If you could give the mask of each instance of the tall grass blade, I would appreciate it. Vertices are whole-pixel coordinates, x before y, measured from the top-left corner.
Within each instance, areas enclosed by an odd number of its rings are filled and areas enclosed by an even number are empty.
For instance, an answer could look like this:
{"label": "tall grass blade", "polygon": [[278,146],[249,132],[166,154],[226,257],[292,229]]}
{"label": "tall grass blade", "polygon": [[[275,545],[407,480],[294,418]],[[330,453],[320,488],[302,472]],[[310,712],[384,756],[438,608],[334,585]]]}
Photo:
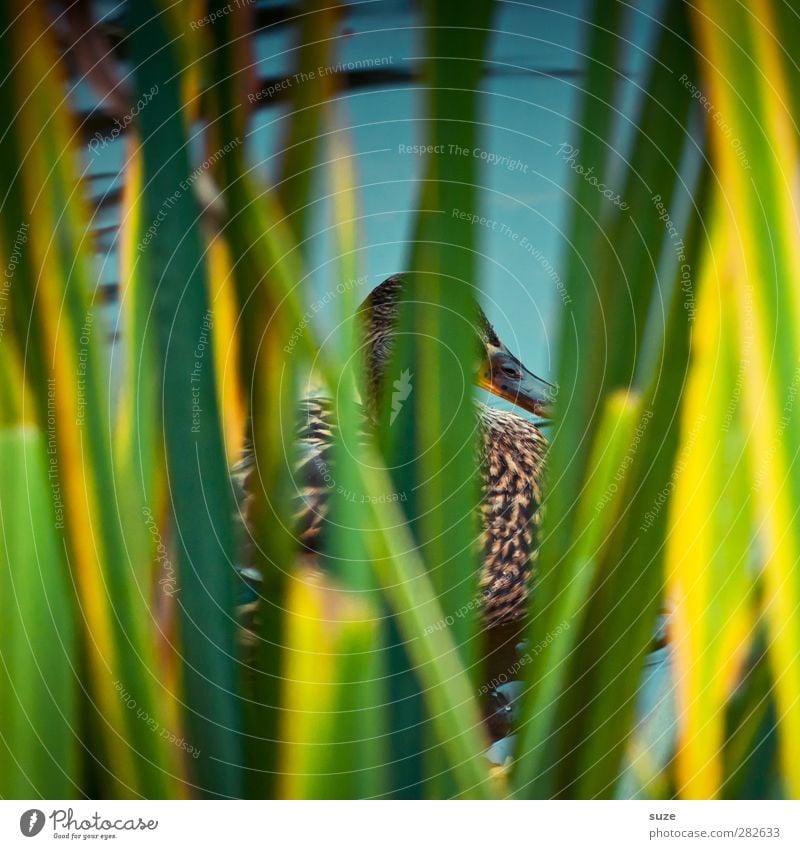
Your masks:
{"label": "tall grass blade", "polygon": [[288,615],[284,672],[285,679],[281,734],[282,746],[280,795],[285,798],[366,798],[381,795],[384,789],[380,777],[380,741],[383,735],[381,704],[370,703],[361,697],[361,690],[373,691],[382,674],[382,654],[378,643],[380,624],[377,608],[366,598],[340,589],[327,587],[318,580],[308,578],[292,581],[287,600]]}
{"label": "tall grass blade", "polygon": [[79,674],[81,662],[76,621],[76,599],[56,530],[50,483],[45,464],[46,444],[41,432],[32,426],[0,427],[0,528],[3,544],[0,548],[0,603],[4,612],[0,620],[0,715],[4,719],[0,742],[0,794],[4,799],[69,798],[81,793],[82,772],[79,767]]}
{"label": "tall grass blade", "polygon": [[767,628],[767,647],[775,683],[781,765],[789,797],[800,796],[800,766],[794,753],[800,748],[800,666],[797,647],[800,634],[800,525],[797,521],[800,481],[796,434],[800,431],[800,406],[795,403],[800,377],[800,251],[795,175],[798,152],[796,129],[798,116],[793,114],[774,2],[752,2],[723,12],[717,5],[702,2],[694,15],[697,39],[704,58],[703,79],[718,119],[708,123],[727,211],[723,226],[730,230],[739,347],[747,361],[747,375],[743,382],[741,414],[749,458],[757,533],[763,559],[764,616]]}
{"label": "tall grass blade", "polygon": [[[477,662],[481,656],[476,615],[457,616],[458,611],[475,611],[478,594],[478,497],[476,419],[471,389],[479,356],[472,303],[479,294],[474,248],[475,231],[458,214],[477,210],[476,159],[461,152],[473,150],[478,142],[480,74],[494,4],[480,1],[461,8],[446,2],[433,2],[428,10],[428,56],[424,70],[430,119],[424,141],[443,153],[429,157],[420,193],[419,208],[395,354],[385,376],[381,412],[381,444],[393,472],[393,491],[402,494],[412,531],[476,691],[485,676]],[[426,748],[419,693],[400,645],[393,649],[393,741],[396,769],[395,784],[407,796],[422,792],[421,761],[407,757]]]}
{"label": "tall grass blade", "polygon": [[[565,759],[562,765],[562,785],[571,797],[584,798],[614,795],[622,755],[633,728],[634,711],[642,680],[642,664],[653,645],[657,612],[664,607],[664,549],[667,530],[667,510],[662,505],[672,491],[681,420],[680,413],[689,367],[689,341],[693,326],[693,306],[699,282],[699,259],[706,244],[703,229],[709,172],[704,168],[695,195],[696,205],[681,241],[683,257],[675,271],[671,302],[661,335],[660,348],[648,376],[638,422],[613,480],[621,493],[612,526],[601,555],[601,563],[586,618],[580,649],[575,656],[570,675],[573,682],[562,710],[565,719],[574,721],[565,742]],[[690,274],[688,296],[686,290],[687,268]],[[665,249],[674,248],[671,239]]]}
{"label": "tall grass blade", "polygon": [[[682,414],[681,464],[676,470],[674,497],[670,505],[670,524],[667,542],[668,597],[674,606],[671,633],[674,648],[679,701],[680,738],[676,764],[678,793],[687,798],[714,798],[719,796],[724,773],[723,752],[726,706],[742,668],[754,626],[751,582],[748,572],[752,534],[751,501],[743,433],[737,411],[730,411],[730,399],[735,397],[737,379],[741,379],[738,337],[724,331],[736,322],[731,278],[720,276],[716,257],[709,252],[704,258],[697,315],[697,331],[692,340],[692,368],[685,392]],[[711,243],[725,254],[727,239],[717,218],[711,233]]]}
{"label": "tall grass blade", "polygon": [[548,615],[551,626],[547,632],[539,632],[528,653],[530,675],[533,685],[525,706],[521,728],[522,744],[514,781],[519,795],[531,798],[553,797],[558,789],[556,769],[561,755],[559,740],[560,724],[568,720],[558,709],[562,693],[569,688],[569,674],[572,670],[571,657],[579,640],[590,592],[623,494],[615,482],[615,476],[626,455],[642,412],[642,399],[634,394],[621,391],[608,397],[598,433],[595,455],[590,462],[591,475],[586,480],[579,504],[578,520],[583,532],[575,547],[569,581],[551,605]]}
{"label": "tall grass blade", "polygon": [[[349,767],[349,771],[340,770],[342,795],[376,796],[385,793],[389,758],[385,722],[388,698],[386,682],[386,607],[380,595],[366,537],[381,531],[373,526],[367,503],[394,496],[365,490],[360,472],[367,460],[364,450],[365,412],[356,395],[364,359],[361,347],[363,327],[357,313],[358,248],[355,155],[344,132],[336,130],[334,109],[329,109],[331,163],[328,170],[330,191],[335,211],[333,226],[337,246],[339,282],[335,288],[339,319],[328,342],[341,377],[334,391],[337,425],[332,452],[325,563],[331,574],[375,620],[355,631],[338,660],[337,674],[346,684],[339,697],[344,712],[334,718],[334,742],[339,743],[339,765]],[[346,649],[350,641],[360,647],[360,655]],[[330,356],[324,348],[319,356]]]}
{"label": "tall grass blade", "polygon": [[[657,488],[667,482],[674,453],[676,411],[685,375],[687,322],[681,290],[676,288],[664,331],[651,327],[657,338],[645,346],[652,311],[662,293],[656,285],[662,253],[669,254],[669,268],[691,269],[689,230],[697,231],[699,209],[681,239],[672,219],[664,226],[682,176],[678,170],[687,144],[690,92],[674,79],[674,68],[691,64],[685,4],[676,1],[667,5],[624,173],[606,155],[590,120],[613,93],[608,67],[590,66],[580,148],[565,151],[583,166],[596,168],[603,186],[624,181],[619,203],[600,204],[601,193],[586,179],[577,180],[572,244],[593,250],[598,256],[596,289],[576,292],[577,306],[563,312],[560,378],[564,417],[553,437],[541,569],[529,639],[533,644],[568,620],[576,629],[568,655],[550,648],[529,666],[532,694],[519,774],[520,785],[534,795],[612,795],[631,722],[643,661],[651,641],[662,590],[661,550],[664,522],[646,539],[638,526]],[[606,439],[597,432],[593,410],[616,386],[627,392],[636,384],[643,393],[637,407],[638,418],[605,493],[598,493],[591,483],[605,459]],[[565,605],[585,573],[579,553],[598,515],[604,515],[608,535],[598,539],[591,590],[584,589],[585,608],[567,611]],[[607,56],[613,49],[611,33],[597,32],[590,56]],[[584,256],[575,257],[570,278],[583,287],[590,286]],[[596,453],[578,478],[585,449],[593,444]],[[601,338],[611,340],[604,362],[595,348]],[[644,352],[654,343],[659,354],[644,368]],[[577,520],[570,541],[564,534],[574,510]],[[538,757],[527,750],[531,739],[540,750]]]}
{"label": "tall grass blade", "polygon": [[[109,795],[178,795],[172,779],[178,755],[175,747],[152,729],[166,729],[169,724],[154,697],[155,659],[146,631],[150,615],[149,600],[127,558],[125,538],[148,533],[139,517],[118,512],[114,487],[128,484],[124,477],[115,476],[111,461],[108,408],[101,390],[104,378],[100,348],[102,339],[91,304],[86,218],[73,168],[78,155],[73,146],[74,130],[61,98],[65,80],[42,6],[15,4],[4,8],[2,55],[3,94],[15,118],[0,141],[0,177],[5,201],[2,210],[5,241],[23,225],[27,238],[20,241],[13,302],[13,338],[26,365],[31,398],[23,395],[23,410],[34,410],[40,429],[48,432],[49,469],[59,546],[63,546],[78,596],[83,625],[80,636],[87,687],[82,709],[90,748],[86,763]],[[120,696],[122,689],[131,695],[126,704]],[[34,617],[39,612],[31,608],[24,615]]]}

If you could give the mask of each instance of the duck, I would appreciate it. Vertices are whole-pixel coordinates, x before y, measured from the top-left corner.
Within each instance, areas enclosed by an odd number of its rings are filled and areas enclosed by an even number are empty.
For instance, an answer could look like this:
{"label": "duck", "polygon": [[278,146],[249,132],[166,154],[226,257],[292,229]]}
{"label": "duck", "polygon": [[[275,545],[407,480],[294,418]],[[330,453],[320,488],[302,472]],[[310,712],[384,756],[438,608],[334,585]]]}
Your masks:
{"label": "duck", "polygon": [[[537,547],[536,540],[542,514],[542,488],[547,442],[540,428],[551,415],[556,387],[531,372],[503,343],[477,302],[473,302],[475,345],[478,354],[473,375],[475,384],[535,417],[535,421],[519,413],[475,401],[478,429],[476,460],[480,482],[480,615],[487,638],[487,670],[512,669],[518,654],[523,623],[532,586]],[[293,472],[299,488],[294,514],[294,535],[303,557],[313,557],[325,551],[325,530],[330,501],[330,473],[336,429],[333,401],[322,396],[302,399],[298,412],[296,433],[298,456]],[[366,432],[375,426],[379,395],[393,351],[406,275],[392,275],[373,290],[358,308],[358,319],[364,338],[363,427]],[[258,480],[252,442],[248,441],[233,472],[240,496],[238,513],[246,529],[249,519],[248,507]],[[492,739],[503,737],[505,711],[490,708],[487,715]],[[257,582],[257,573],[246,565],[246,577]],[[258,601],[253,601],[247,613],[257,613]],[[494,704],[498,694],[491,692]]]}

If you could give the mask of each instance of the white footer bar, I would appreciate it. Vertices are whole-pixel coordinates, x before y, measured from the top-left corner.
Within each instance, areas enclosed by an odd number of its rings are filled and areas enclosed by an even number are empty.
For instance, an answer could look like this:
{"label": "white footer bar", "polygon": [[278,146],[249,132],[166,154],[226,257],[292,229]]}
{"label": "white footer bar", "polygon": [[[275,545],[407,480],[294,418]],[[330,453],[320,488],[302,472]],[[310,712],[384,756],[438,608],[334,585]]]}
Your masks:
{"label": "white footer bar", "polygon": [[800,847],[800,803],[764,801],[732,802],[647,802],[595,801],[445,802],[129,801],[71,801],[49,802],[31,801],[0,801],[0,847],[85,843],[143,847],[181,847],[185,845],[214,846],[220,849],[249,849],[253,847],[373,847],[405,849],[418,845],[449,847],[579,847],[626,849],[653,847]]}

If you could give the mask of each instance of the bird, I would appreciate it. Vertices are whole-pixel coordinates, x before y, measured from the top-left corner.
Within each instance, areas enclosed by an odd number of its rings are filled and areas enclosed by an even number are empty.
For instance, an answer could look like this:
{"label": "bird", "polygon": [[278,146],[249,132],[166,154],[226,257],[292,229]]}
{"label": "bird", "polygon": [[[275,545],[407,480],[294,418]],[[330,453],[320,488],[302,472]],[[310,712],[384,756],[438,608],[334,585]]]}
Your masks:
{"label": "bird", "polygon": [[[493,658],[486,668],[500,670],[514,667],[536,559],[536,533],[541,520],[542,484],[547,443],[538,423],[522,415],[475,401],[478,427],[476,460],[480,478],[480,590],[482,623],[487,635],[487,657]],[[307,397],[300,402],[296,430],[298,457],[293,472],[299,487],[293,529],[300,550],[308,557],[325,551],[325,529],[330,501],[330,473],[336,430],[333,402],[325,397]],[[502,342],[476,301],[473,326],[479,355],[473,377],[477,385],[541,419],[550,417],[555,397],[555,387],[526,368]],[[358,309],[364,355],[363,428],[366,433],[375,426],[379,395],[392,354],[404,288],[408,285],[406,275],[392,275],[373,290]],[[248,524],[248,509],[257,480],[256,462],[251,441],[247,442],[233,473],[240,496],[239,513],[246,528]],[[490,708],[488,717],[492,738],[504,736],[503,713]],[[257,600],[248,607],[251,614],[258,610]],[[251,568],[247,575],[258,580]]]}

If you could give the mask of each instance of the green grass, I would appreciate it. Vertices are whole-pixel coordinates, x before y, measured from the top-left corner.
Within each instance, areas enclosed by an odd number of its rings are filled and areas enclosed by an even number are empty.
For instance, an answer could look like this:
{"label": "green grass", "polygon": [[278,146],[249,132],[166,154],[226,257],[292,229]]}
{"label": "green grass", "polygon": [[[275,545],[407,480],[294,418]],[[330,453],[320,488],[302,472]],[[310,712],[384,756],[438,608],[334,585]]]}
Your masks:
{"label": "green grass", "polygon": [[[360,197],[352,151],[333,104],[340,92],[336,75],[294,90],[286,154],[275,186],[261,183],[245,153],[250,79],[244,58],[255,40],[234,14],[198,30],[154,0],[130,5],[131,102],[157,84],[159,93],[138,116],[129,141],[121,233],[121,296],[126,335],[118,410],[112,416],[93,284],[91,226],[76,168],[78,145],[52,26],[42,5],[11,2],[1,11],[0,76],[10,124],[0,139],[0,249],[17,260],[0,346],[0,606],[0,796],[34,797],[615,797],[625,765],[639,757],[639,796],[800,796],[800,604],[797,465],[800,259],[792,175],[797,158],[796,69],[781,48],[781,33],[797,25],[788,5],[746,3],[741,7],[671,2],[645,72],[627,160],[620,162],[609,142],[630,119],[619,107],[624,4],[596,0],[586,27],[587,75],[572,144],[601,181],[619,188],[623,210],[577,174],[572,184],[556,377],[561,388],[549,452],[544,520],[515,758],[501,770],[489,769],[478,691],[484,679],[479,616],[454,616],[476,593],[474,407],[464,374],[474,354],[462,326],[478,288],[476,229],[450,215],[420,213],[406,264],[412,272],[400,323],[414,344],[401,344],[386,379],[410,371],[414,390],[398,421],[363,444],[352,376],[359,341],[354,290],[335,300],[338,332],[323,345],[314,322],[297,336],[311,297],[308,248],[313,192],[321,185],[332,200],[332,264],[343,281],[358,278]],[[476,147],[487,105],[481,79],[495,4],[441,2],[427,5],[422,77],[425,143]],[[299,570],[290,528],[294,411],[311,375],[341,402],[335,457],[339,489],[365,495],[366,505],[332,494],[335,525],[319,578]],[[234,500],[227,470],[248,430],[259,461],[252,527],[264,592],[256,650],[244,650],[237,639]],[[635,707],[657,616],[663,605],[673,610],[669,633],[680,723],[674,756],[650,759]],[[481,210],[483,201],[474,157],[432,157],[419,188],[419,208]],[[312,9],[300,17],[298,63],[318,67],[336,58],[337,15]],[[198,201],[189,146],[203,114],[202,156],[226,149],[207,170],[218,192],[211,210]],[[672,212],[693,155],[692,207],[676,217],[683,258],[657,206]],[[372,505],[368,497],[398,491],[406,500]],[[164,592],[166,564],[176,570],[177,593]],[[198,366],[198,342],[208,330],[210,340]],[[195,386],[201,399],[199,421],[191,407]]]}

